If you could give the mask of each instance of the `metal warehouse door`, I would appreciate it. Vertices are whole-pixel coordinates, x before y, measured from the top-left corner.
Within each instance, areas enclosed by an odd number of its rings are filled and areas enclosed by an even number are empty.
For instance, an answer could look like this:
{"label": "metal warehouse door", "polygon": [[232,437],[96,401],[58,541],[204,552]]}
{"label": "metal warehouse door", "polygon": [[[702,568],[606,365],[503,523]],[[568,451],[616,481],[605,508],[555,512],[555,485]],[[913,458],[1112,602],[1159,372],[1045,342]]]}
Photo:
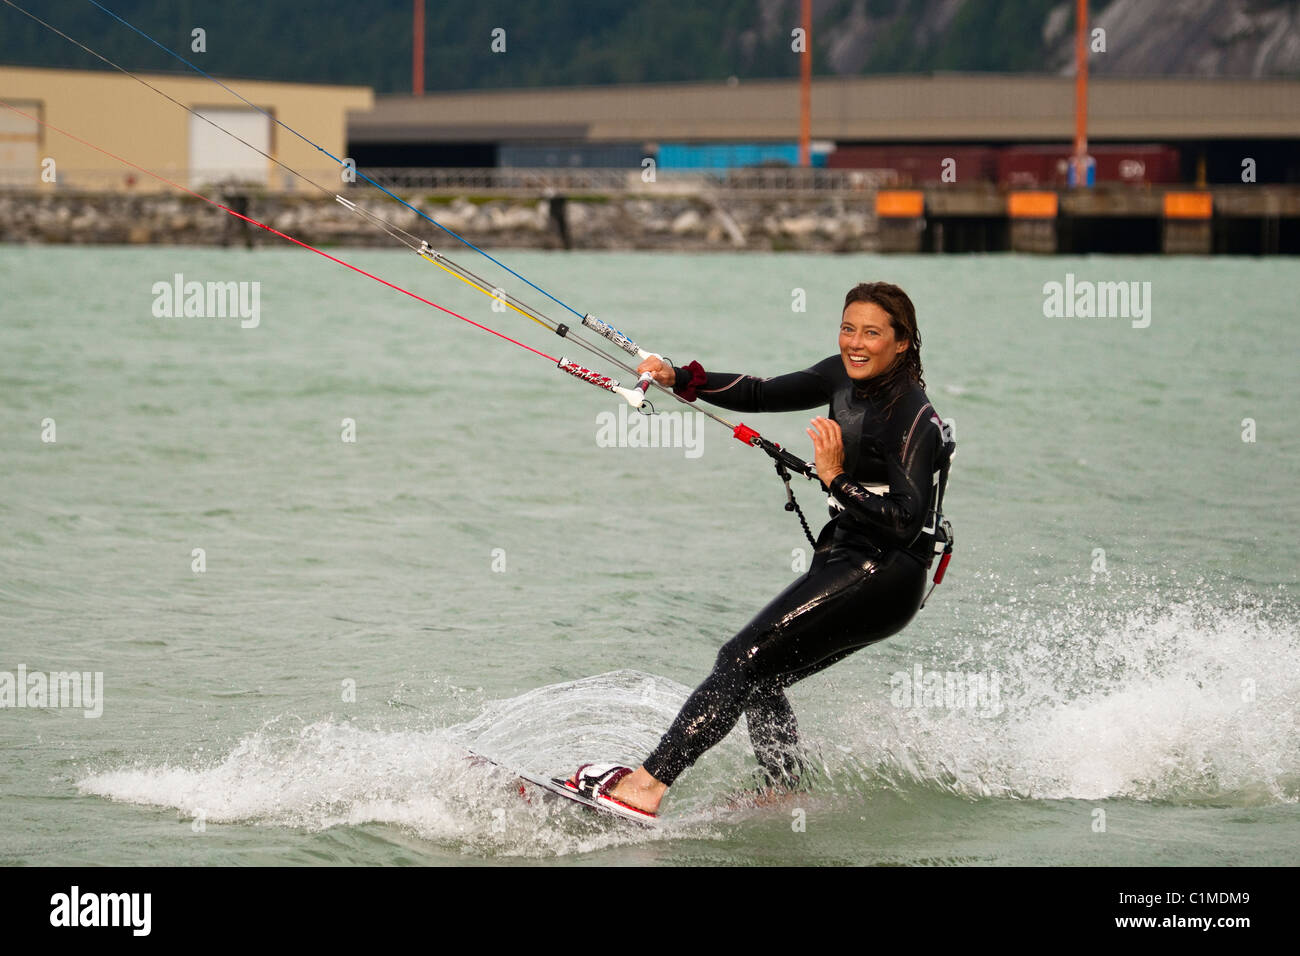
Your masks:
{"label": "metal warehouse door", "polygon": [[190,115],[189,136],[190,186],[196,188],[217,183],[241,182],[268,185],[271,162],[267,159],[210,124],[214,123],[267,154],[271,153],[271,118],[251,108],[195,108],[196,115]]}
{"label": "metal warehouse door", "polygon": [[[0,184],[15,186],[32,186],[38,181],[40,171],[37,156],[40,137],[38,124],[9,110],[0,110]],[[14,106],[36,116],[40,116],[41,104],[16,100]]]}

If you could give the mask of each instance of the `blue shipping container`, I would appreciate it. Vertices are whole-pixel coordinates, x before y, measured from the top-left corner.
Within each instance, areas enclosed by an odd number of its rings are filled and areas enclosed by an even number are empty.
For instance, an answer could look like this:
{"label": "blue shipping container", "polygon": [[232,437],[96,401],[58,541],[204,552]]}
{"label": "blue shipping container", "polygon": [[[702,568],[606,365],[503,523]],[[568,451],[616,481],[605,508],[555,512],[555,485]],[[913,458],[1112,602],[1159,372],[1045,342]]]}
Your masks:
{"label": "blue shipping container", "polygon": [[[796,142],[779,143],[660,143],[658,151],[657,164],[660,169],[730,169],[759,166],[763,164],[797,166],[799,161],[799,148]],[[812,150],[811,162],[814,167],[825,167],[826,152],[816,148]]]}

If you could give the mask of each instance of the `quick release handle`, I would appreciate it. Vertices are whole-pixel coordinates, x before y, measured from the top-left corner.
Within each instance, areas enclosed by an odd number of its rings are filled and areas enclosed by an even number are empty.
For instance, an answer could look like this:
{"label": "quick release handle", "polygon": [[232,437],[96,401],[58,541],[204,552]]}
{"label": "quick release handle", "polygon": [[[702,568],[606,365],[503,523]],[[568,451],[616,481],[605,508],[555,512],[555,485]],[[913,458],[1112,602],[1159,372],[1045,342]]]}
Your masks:
{"label": "quick release handle", "polygon": [[742,423],[736,426],[733,432],[734,437],[743,443],[761,448],[777,462],[810,479],[817,478],[814,467],[786,450],[778,444],[762,437],[757,431]]}

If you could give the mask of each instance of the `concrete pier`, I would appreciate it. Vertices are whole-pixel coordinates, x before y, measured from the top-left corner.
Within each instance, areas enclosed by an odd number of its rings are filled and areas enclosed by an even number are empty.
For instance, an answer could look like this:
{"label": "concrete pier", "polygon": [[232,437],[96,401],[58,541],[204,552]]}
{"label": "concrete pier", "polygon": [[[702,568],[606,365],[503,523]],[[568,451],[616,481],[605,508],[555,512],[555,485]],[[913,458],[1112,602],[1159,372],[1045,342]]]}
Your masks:
{"label": "concrete pier", "polygon": [[[1162,189],[1120,187],[1083,190],[1003,190],[987,185],[953,185],[916,189],[875,188],[802,195],[700,189],[688,194],[633,191],[620,187],[593,194],[554,193],[530,198],[477,195],[467,198],[408,194],[406,198],[433,218],[477,243],[505,248],[648,249],[925,253],[1014,252],[1033,254],[1300,254],[1300,186],[1248,185],[1226,187]],[[159,192],[136,193],[0,188],[0,242],[210,244],[276,241],[259,229],[233,235],[224,212],[190,197]],[[309,242],[384,247],[391,241],[362,218],[334,201],[251,191],[241,195],[251,216]],[[355,188],[348,191],[368,211],[411,230],[428,224],[383,195]]]}

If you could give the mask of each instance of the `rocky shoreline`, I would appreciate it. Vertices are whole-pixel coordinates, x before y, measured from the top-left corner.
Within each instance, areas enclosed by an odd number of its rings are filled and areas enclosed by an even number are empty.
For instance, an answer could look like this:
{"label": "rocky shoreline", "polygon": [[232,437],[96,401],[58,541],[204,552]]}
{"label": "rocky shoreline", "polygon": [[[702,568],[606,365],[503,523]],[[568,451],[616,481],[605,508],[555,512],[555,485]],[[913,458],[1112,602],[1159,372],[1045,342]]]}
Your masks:
{"label": "rocky shoreline", "polygon": [[[498,247],[624,250],[745,250],[870,251],[878,248],[877,225],[873,210],[874,193],[858,199],[736,199],[723,202],[705,197],[596,197],[539,199],[403,197],[430,217],[474,243]],[[152,244],[185,245],[273,244],[285,241],[192,197],[154,194],[0,191],[0,242],[66,244]],[[312,245],[393,247],[395,240],[337,201],[288,196],[213,196],[216,200]],[[402,205],[381,196],[355,200],[359,208],[438,246],[446,235]]]}

